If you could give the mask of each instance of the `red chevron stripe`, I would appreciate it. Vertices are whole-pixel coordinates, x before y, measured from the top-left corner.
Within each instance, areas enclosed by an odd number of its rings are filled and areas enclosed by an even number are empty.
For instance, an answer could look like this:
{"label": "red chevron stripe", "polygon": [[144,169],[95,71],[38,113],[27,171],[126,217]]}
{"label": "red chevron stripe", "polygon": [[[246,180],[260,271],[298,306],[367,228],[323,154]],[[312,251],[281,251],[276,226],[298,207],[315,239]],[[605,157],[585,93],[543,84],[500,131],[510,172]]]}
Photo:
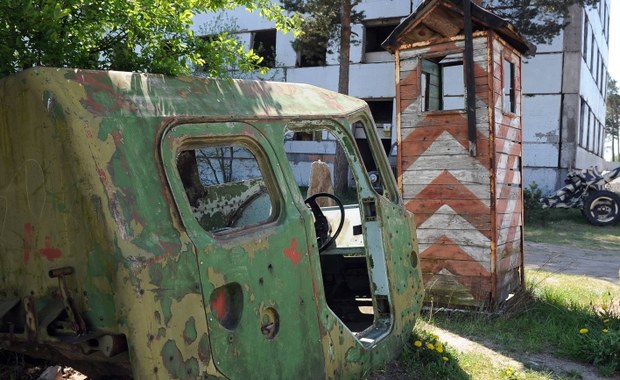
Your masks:
{"label": "red chevron stripe", "polygon": [[[409,200],[406,204],[407,209],[414,213],[416,217],[416,224],[420,225],[437,211],[442,205],[448,205],[457,213],[488,238],[491,239],[491,232],[489,227],[490,213],[490,208],[478,199],[477,195],[471,192],[468,188],[463,185],[448,171],[444,171],[437,177],[413,199]],[[435,192],[435,186],[429,186],[441,184],[441,195],[440,200]]]}

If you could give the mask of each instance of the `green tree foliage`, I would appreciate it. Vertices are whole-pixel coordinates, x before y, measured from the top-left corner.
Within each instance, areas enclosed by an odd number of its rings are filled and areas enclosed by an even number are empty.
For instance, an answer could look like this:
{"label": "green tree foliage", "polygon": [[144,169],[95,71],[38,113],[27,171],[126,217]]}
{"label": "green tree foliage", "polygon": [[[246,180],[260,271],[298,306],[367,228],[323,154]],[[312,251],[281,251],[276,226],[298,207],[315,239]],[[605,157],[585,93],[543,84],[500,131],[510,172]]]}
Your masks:
{"label": "green tree foliage", "polygon": [[0,0],[0,77],[34,66],[68,67],[152,72],[175,75],[189,73],[193,66],[205,66],[211,75],[224,75],[227,65],[233,64],[240,69],[250,70],[258,67],[262,58],[252,51],[245,51],[240,43],[225,33],[209,38],[200,38],[190,29],[194,15],[242,6],[249,11],[258,11],[264,17],[275,22],[277,29],[287,32],[300,25],[300,16],[288,17],[282,8],[268,0],[101,0],[97,1],[77,0],[54,1],[50,0]]}
{"label": "green tree foliage", "polygon": [[608,78],[607,95],[607,111],[605,123],[605,131],[609,140],[611,140],[612,160],[617,160],[620,155],[620,94],[616,81],[610,77]]}
{"label": "green tree foliage", "polygon": [[570,18],[568,13],[573,5],[587,5],[592,6],[600,2],[597,0],[565,0],[561,1],[555,0],[483,0],[481,5],[491,11],[508,20],[525,36],[534,44],[548,43],[561,32],[563,28],[567,25]]}
{"label": "green tree foliage", "polygon": [[[308,65],[321,65],[325,64],[325,53],[332,53],[338,49],[341,31],[341,0],[282,0],[281,2],[284,8],[289,11],[299,13],[304,15],[304,21],[301,26],[301,34],[293,41],[293,48],[298,52],[302,54]],[[362,0],[347,0],[351,5],[351,23],[360,23],[364,18],[364,13],[354,9]]]}

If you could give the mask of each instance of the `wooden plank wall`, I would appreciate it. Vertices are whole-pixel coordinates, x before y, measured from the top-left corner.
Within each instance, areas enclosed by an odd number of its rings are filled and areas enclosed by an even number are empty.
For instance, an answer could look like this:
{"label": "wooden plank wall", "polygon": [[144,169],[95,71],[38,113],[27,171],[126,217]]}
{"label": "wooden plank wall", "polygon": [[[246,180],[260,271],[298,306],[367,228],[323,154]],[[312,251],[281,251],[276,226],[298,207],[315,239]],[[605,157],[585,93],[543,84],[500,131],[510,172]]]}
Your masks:
{"label": "wooden plank wall", "polygon": [[[521,163],[521,97],[520,88],[521,64],[519,55],[493,36],[479,33],[474,40],[474,69],[476,89],[477,143],[478,155],[472,158],[468,153],[467,116],[464,110],[450,111],[422,112],[420,85],[421,57],[463,51],[463,41],[457,40],[420,48],[399,51],[397,104],[399,108],[400,146],[399,151],[399,182],[407,208],[415,214],[427,300],[443,305],[466,306],[479,306],[501,302],[511,292],[519,286],[522,263],[521,216],[522,210]],[[502,65],[505,58],[515,63],[516,109],[514,113],[502,113]]]}
{"label": "wooden plank wall", "polygon": [[[493,99],[495,154],[495,190],[497,241],[497,258],[498,258],[496,298],[500,302],[521,285],[523,252],[522,233],[522,215],[523,211],[522,192],[522,166],[521,162],[522,150],[521,97],[521,59],[519,54],[509,46],[492,35],[492,49]],[[504,66],[504,60],[514,64],[515,102],[514,112],[505,112],[503,106]]]}
{"label": "wooden plank wall", "polygon": [[472,157],[468,154],[467,117],[464,110],[452,111],[422,112],[419,81],[420,75],[420,57],[432,55],[438,52],[454,52],[463,50],[463,41],[456,40],[423,48],[399,51],[399,67],[398,102],[400,114],[399,182],[408,209],[415,213],[422,263],[422,267],[427,293],[427,300],[444,305],[475,306],[486,304],[492,299],[494,262],[491,255],[492,243],[494,234],[491,213],[492,200],[491,191],[490,113],[488,104],[490,96],[487,41],[485,36],[474,39],[474,53],[476,85],[477,139],[478,156]]}

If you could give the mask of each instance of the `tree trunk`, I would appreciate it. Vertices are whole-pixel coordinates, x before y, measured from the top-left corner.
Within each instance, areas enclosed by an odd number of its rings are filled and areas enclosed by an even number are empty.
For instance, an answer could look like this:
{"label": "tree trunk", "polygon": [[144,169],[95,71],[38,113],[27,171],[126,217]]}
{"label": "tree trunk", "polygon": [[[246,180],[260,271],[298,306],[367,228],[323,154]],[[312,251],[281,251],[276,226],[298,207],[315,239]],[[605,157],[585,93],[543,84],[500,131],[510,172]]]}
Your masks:
{"label": "tree trunk", "polygon": [[[340,38],[339,61],[339,78],[338,89],[339,93],[345,94],[349,94],[349,72],[351,25],[351,0],[341,0],[341,29]],[[343,149],[340,144],[337,144],[334,168],[334,191],[341,194],[347,190],[348,186],[348,162]]]}

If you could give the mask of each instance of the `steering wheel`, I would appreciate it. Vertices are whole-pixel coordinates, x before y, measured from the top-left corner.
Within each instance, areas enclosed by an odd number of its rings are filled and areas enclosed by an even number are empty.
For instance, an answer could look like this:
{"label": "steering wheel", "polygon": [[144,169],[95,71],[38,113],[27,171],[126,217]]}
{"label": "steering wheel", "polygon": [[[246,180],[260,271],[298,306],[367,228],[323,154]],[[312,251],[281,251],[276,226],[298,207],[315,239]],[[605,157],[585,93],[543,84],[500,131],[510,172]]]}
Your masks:
{"label": "steering wheel", "polygon": [[[314,216],[315,221],[314,224],[318,244],[319,248],[319,252],[322,252],[332,244],[340,233],[344,224],[345,216],[345,212],[343,204],[335,195],[329,193],[321,192],[306,198],[304,202],[309,206]],[[331,230],[330,224],[317,203],[316,199],[322,197],[326,197],[334,200],[339,208],[340,210],[340,221],[336,231],[332,234],[330,234]]]}

